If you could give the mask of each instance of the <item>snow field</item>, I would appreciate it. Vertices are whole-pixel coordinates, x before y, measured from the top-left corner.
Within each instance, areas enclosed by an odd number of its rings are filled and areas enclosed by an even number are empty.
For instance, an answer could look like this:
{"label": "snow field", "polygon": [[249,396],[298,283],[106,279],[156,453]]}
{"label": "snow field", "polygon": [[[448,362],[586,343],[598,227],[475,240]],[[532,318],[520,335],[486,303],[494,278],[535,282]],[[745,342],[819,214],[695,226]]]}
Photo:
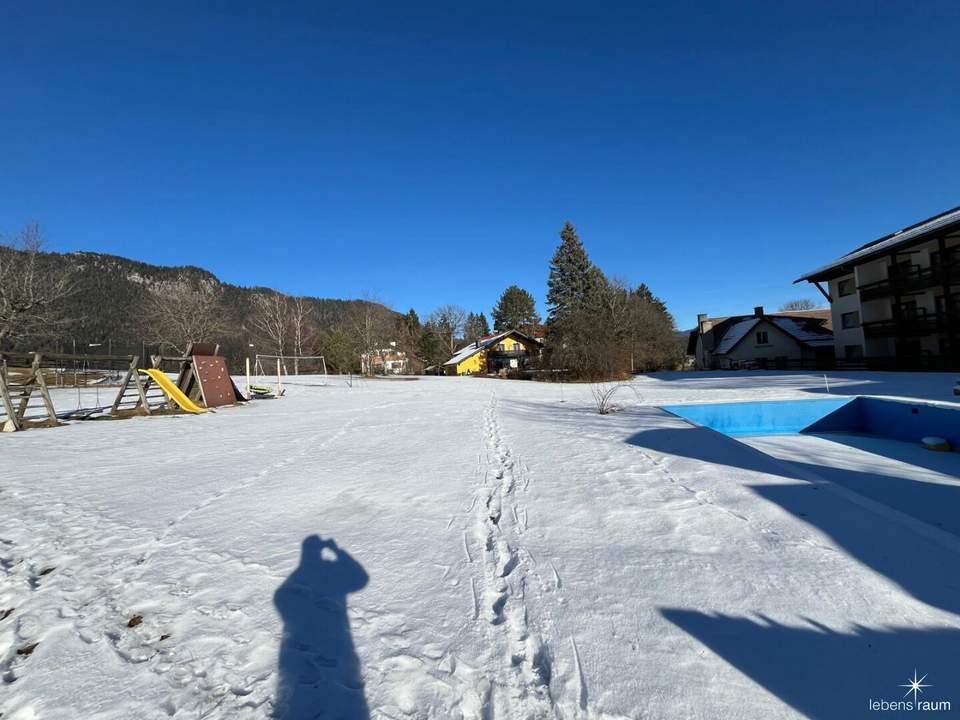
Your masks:
{"label": "snow field", "polygon": [[[623,411],[605,417],[593,414],[588,386],[556,385],[471,378],[438,378],[289,387],[287,397],[208,414],[85,423],[0,437],[0,618],[0,687],[0,713],[7,718],[298,718],[277,699],[281,685],[333,717],[472,719],[852,717],[925,661],[938,689],[960,701],[960,684],[949,685],[948,660],[956,660],[960,595],[953,585],[958,553],[893,515],[881,515],[801,476],[792,465],[811,453],[781,445],[772,456],[664,414],[654,406],[665,403],[824,396],[823,376],[798,373],[690,373],[640,377],[638,391],[617,396]],[[951,402],[949,375],[830,374],[832,391],[914,396]],[[364,582],[337,586],[335,549],[311,566],[303,556],[312,536],[332,541],[362,567]],[[869,472],[890,480],[905,472],[897,462],[871,454]],[[950,466],[926,474],[949,487]],[[278,587],[295,597],[298,615],[291,615]],[[359,688],[349,679],[352,666],[363,675]]]}

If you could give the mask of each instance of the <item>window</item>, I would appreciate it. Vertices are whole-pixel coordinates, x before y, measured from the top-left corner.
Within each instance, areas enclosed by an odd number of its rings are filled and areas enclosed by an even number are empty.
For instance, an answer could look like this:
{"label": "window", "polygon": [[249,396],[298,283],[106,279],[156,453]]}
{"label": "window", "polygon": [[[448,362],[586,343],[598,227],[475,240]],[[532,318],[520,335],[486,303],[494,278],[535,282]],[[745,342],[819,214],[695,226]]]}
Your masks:
{"label": "window", "polygon": [[917,302],[913,300],[902,302],[894,312],[895,317],[899,312],[899,316],[905,318],[915,318],[926,311],[922,308],[918,308]]}
{"label": "window", "polygon": [[841,324],[843,329],[851,329],[860,327],[860,318],[858,310],[853,312],[843,313],[841,316]]}
{"label": "window", "polygon": [[843,279],[838,282],[838,293],[840,297],[854,294],[856,291],[856,287],[852,278]]}
{"label": "window", "polygon": [[897,357],[915,358],[920,356],[922,353],[922,345],[920,340],[901,340],[896,343],[896,353]]}
{"label": "window", "polygon": [[765,345],[769,344],[767,331],[756,331],[756,345]]}
{"label": "window", "polygon": [[849,360],[857,360],[863,358],[863,346],[860,344],[856,344],[852,345],[844,345],[844,357]]}
{"label": "window", "polygon": [[914,266],[909,258],[905,259],[897,259],[890,268],[890,275],[894,277],[902,277],[908,275],[912,272]]}

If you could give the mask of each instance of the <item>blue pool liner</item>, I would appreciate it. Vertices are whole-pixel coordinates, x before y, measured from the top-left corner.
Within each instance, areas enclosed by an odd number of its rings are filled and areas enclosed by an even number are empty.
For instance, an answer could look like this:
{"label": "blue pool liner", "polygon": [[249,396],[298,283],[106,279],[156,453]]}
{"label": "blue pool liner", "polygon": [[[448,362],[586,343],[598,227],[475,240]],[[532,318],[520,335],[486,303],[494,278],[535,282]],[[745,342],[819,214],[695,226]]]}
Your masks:
{"label": "blue pool liner", "polygon": [[697,425],[707,427],[730,436],[840,432],[861,433],[913,442],[927,436],[935,436],[947,439],[955,449],[960,447],[960,409],[918,402],[870,397],[846,396],[826,399],[699,404],[661,406],[662,409]]}

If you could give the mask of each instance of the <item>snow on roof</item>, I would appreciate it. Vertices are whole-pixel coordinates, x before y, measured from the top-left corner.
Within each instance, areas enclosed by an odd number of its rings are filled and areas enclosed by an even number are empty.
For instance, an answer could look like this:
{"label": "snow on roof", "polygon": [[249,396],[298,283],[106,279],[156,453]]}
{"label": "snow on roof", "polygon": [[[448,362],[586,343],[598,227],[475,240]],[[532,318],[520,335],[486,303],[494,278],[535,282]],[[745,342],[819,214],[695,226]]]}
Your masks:
{"label": "snow on roof", "polygon": [[730,350],[756,325],[759,320],[756,316],[734,323],[724,335],[716,347],[713,352],[719,354],[724,354]]}
{"label": "snow on roof", "polygon": [[771,316],[787,316],[795,318],[800,318],[804,320],[810,320],[817,321],[817,325],[828,330],[832,330],[832,316],[830,308],[818,308],[810,310],[799,310],[779,311],[767,314]]}
{"label": "snow on roof", "polygon": [[484,345],[472,342],[459,350],[447,361],[443,365],[456,365],[483,349]]}
{"label": "snow on roof", "polygon": [[[777,316],[786,315],[796,317],[811,318],[823,321],[823,326],[830,330],[832,318],[830,307],[824,308],[817,308],[809,310],[781,310],[765,313],[768,316]],[[743,318],[750,317],[745,315],[739,316],[708,316],[706,320],[716,326],[730,319]],[[689,331],[682,332],[696,332],[698,328],[693,328]]]}
{"label": "snow on roof", "polygon": [[802,343],[813,346],[824,346],[833,345],[833,337],[832,332],[826,330],[820,325],[815,322],[804,322],[797,318],[778,316],[769,316],[768,320]]}
{"label": "snow on roof", "polygon": [[830,263],[805,274],[794,282],[809,280],[825,279],[820,276],[856,261],[894,248],[952,223],[960,222],[960,207],[958,207],[888,235],[866,244]]}
{"label": "snow on roof", "polygon": [[467,359],[476,353],[501,339],[514,331],[510,330],[482,338],[475,342],[470,343],[456,352],[452,357],[443,364],[446,365],[455,365]]}

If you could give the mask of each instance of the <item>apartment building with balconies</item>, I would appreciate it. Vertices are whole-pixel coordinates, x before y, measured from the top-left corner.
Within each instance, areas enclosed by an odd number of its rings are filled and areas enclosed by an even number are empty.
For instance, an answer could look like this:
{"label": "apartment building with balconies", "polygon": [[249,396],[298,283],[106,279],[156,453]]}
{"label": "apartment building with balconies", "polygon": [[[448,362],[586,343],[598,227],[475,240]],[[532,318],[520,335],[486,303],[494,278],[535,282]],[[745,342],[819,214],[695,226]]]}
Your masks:
{"label": "apartment building with balconies", "polygon": [[868,243],[829,264],[804,275],[795,282],[812,282],[830,302],[837,363],[859,364],[875,368],[960,370],[960,211],[958,207]]}

